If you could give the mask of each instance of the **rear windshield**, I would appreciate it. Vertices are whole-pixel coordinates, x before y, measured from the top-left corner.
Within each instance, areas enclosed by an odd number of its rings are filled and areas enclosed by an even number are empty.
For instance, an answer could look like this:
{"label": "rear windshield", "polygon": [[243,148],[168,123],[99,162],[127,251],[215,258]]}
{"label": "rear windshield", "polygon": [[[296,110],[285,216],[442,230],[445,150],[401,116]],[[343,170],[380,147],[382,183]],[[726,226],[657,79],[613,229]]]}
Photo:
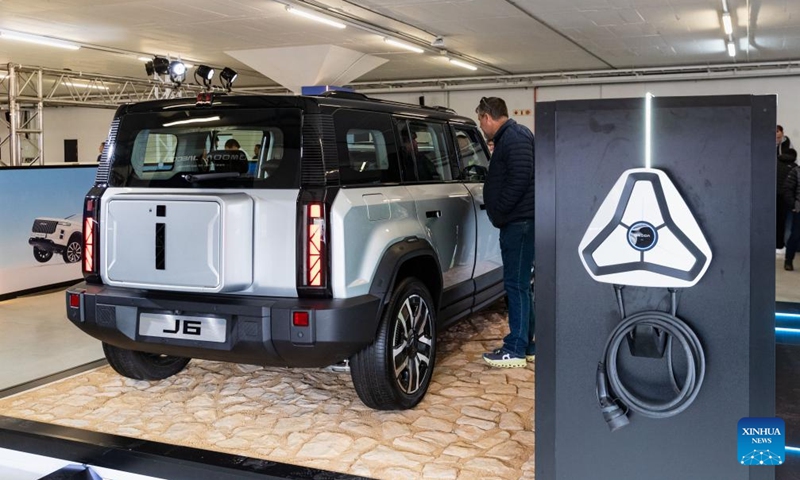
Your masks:
{"label": "rear windshield", "polygon": [[118,187],[183,188],[296,188],[299,184],[301,128],[301,111],[297,109],[272,109],[202,110],[130,114],[122,117],[114,149],[109,185]]}

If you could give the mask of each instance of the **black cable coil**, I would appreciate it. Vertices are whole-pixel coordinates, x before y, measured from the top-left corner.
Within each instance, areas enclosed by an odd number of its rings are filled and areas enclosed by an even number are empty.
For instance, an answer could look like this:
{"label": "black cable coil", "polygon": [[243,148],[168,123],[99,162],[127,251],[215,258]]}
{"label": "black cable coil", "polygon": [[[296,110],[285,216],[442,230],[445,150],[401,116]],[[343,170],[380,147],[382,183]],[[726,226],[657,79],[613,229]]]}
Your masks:
{"label": "black cable coil", "polygon": [[[623,320],[610,334],[603,355],[603,360],[599,363],[597,373],[597,395],[604,417],[612,431],[629,424],[626,414],[619,405],[650,418],[666,418],[679,414],[687,409],[696,398],[703,383],[706,367],[705,357],[700,340],[687,324],[675,316],[676,309],[675,292],[671,288],[672,308],[671,313],[660,311],[643,311],[625,318],[621,294],[621,287],[616,287]],[[619,376],[617,361],[620,345],[637,327],[651,327],[667,334],[667,359],[671,384],[677,395],[671,400],[664,402],[653,402],[636,396],[624,385]],[[672,357],[673,338],[682,347],[687,359],[687,367],[686,378],[683,387],[679,387],[674,372]]]}

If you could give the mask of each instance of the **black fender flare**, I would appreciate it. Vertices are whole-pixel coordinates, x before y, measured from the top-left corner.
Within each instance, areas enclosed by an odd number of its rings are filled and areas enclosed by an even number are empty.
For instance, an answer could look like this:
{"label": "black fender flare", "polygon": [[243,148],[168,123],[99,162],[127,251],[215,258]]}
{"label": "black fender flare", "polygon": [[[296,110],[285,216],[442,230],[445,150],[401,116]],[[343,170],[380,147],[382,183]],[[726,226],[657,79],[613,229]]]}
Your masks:
{"label": "black fender flare", "polygon": [[[427,256],[435,262],[437,272],[441,272],[438,256],[432,246],[427,240],[412,236],[391,245],[384,253],[378,265],[370,288],[369,293],[381,299],[381,311],[388,302],[397,279],[397,275],[403,263],[413,258]],[[440,273],[438,293],[431,292],[437,305],[440,305],[442,280]]]}

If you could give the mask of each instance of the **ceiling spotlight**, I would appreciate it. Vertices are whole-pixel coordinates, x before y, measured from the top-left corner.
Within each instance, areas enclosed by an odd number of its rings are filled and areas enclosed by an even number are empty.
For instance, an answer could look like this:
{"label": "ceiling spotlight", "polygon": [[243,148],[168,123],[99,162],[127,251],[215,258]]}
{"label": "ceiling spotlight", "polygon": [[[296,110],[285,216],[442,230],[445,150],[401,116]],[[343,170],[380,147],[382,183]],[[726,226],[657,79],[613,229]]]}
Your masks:
{"label": "ceiling spotlight", "polygon": [[412,45],[395,40],[391,38],[384,38],[384,42],[390,45],[394,46],[411,51],[417,53],[423,53],[424,51],[423,49]]}
{"label": "ceiling spotlight", "polygon": [[164,75],[169,73],[169,68],[170,62],[167,58],[163,57],[156,56],[153,60],[154,69],[156,73],[160,75]]}
{"label": "ceiling spotlight", "polygon": [[186,67],[184,63],[179,60],[176,60],[169,63],[168,69],[170,78],[171,81],[179,85],[185,81],[186,77]]}
{"label": "ceiling spotlight", "polygon": [[235,81],[239,74],[234,70],[226,66],[221,72],[219,76],[225,88],[230,91],[232,83]]}
{"label": "ceiling spotlight", "polygon": [[727,50],[730,57],[735,57],[736,53],[736,50],[734,42],[730,41],[727,44]]}
{"label": "ceiling spotlight", "polygon": [[207,88],[211,88],[211,81],[213,78],[215,71],[214,69],[206,65],[199,65],[195,71],[195,79],[200,78],[203,84]]}
{"label": "ceiling spotlight", "polygon": [[150,60],[145,63],[145,67],[147,75],[151,77],[155,74],[155,70],[153,61],[151,60]]}
{"label": "ceiling spotlight", "polygon": [[448,58],[448,60],[451,64],[464,68],[474,71],[477,70],[477,67],[468,63],[462,61],[457,59],[452,58]]}
{"label": "ceiling spotlight", "polygon": [[143,62],[148,62],[152,61],[152,57],[145,56],[141,56],[137,59]]}

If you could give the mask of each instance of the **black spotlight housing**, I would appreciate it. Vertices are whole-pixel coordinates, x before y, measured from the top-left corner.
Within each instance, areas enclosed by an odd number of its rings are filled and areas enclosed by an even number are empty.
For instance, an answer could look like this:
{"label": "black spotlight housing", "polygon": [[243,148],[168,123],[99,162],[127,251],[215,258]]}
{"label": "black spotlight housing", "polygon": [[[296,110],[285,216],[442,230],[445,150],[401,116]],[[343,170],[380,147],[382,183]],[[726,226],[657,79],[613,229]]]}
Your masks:
{"label": "black spotlight housing", "polygon": [[186,72],[187,70],[185,64],[179,60],[175,60],[169,63],[168,71],[171,81],[179,85],[185,81],[186,77]]}
{"label": "black spotlight housing", "polygon": [[203,85],[207,88],[211,88],[211,81],[215,72],[214,69],[206,65],[199,65],[195,70],[195,80],[199,76],[202,81]]}
{"label": "black spotlight housing", "polygon": [[165,75],[169,73],[169,69],[170,61],[165,57],[160,57],[156,56],[153,61],[153,65],[156,73],[160,75]]}
{"label": "black spotlight housing", "polygon": [[230,91],[232,84],[236,79],[238,77],[238,73],[234,70],[226,66],[221,72],[219,76],[222,81],[225,88]]}
{"label": "black spotlight housing", "polygon": [[145,66],[146,72],[149,77],[151,77],[155,74],[155,70],[153,61],[146,61]]}

